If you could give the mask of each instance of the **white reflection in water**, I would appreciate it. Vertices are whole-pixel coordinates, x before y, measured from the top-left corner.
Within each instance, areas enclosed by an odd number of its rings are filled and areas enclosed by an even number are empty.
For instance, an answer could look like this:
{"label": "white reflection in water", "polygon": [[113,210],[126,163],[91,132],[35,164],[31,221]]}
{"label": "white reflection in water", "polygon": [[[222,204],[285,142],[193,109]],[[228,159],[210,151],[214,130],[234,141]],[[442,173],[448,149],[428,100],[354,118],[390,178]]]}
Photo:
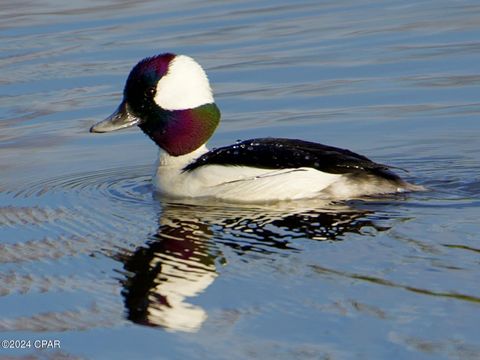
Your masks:
{"label": "white reflection in water", "polygon": [[162,269],[161,278],[158,285],[154,287],[148,297],[152,305],[149,309],[148,320],[150,324],[162,326],[168,329],[190,332],[198,330],[207,317],[205,310],[200,307],[188,303],[185,299],[198,295],[213,283],[218,274],[215,271],[215,266],[213,265],[202,267],[194,262],[186,261],[181,262],[172,257],[163,256],[163,259],[157,258],[152,262],[151,267],[155,267],[157,262],[161,262]]}

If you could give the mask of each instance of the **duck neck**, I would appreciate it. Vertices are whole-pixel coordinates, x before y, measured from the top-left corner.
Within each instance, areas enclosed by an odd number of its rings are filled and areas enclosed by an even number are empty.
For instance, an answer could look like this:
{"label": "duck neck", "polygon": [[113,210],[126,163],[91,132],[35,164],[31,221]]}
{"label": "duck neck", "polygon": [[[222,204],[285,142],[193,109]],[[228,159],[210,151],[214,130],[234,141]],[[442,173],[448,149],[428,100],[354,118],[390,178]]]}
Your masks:
{"label": "duck neck", "polygon": [[160,148],[159,150],[159,154],[157,162],[157,168],[170,168],[168,169],[175,168],[182,169],[190,163],[192,162],[208,151],[207,147],[205,145],[201,145],[199,148],[187,154],[178,156],[173,156],[168,153],[164,150]]}
{"label": "duck neck", "polygon": [[166,110],[158,108],[152,116],[139,126],[156,144],[171,156],[182,156],[193,152],[205,144],[212,135],[219,123],[220,119],[220,112],[218,108],[214,103],[209,103],[195,108],[182,110]]}

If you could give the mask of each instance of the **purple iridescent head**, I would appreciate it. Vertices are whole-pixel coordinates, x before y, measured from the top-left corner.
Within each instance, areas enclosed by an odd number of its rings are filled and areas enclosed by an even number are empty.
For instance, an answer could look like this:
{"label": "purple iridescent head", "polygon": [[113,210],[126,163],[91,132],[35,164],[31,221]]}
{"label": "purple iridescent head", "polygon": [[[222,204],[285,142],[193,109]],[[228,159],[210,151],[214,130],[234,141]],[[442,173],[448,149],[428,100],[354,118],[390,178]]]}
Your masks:
{"label": "purple iridescent head", "polygon": [[169,69],[170,62],[175,58],[174,54],[167,53],[143,59],[132,69],[127,79],[124,89],[124,100],[128,102],[130,109],[139,117],[149,116],[148,111],[156,105],[154,100],[157,90],[157,85],[160,79],[166,75]]}
{"label": "purple iridescent head", "polygon": [[220,119],[220,113],[215,104],[207,76],[199,64],[190,57],[167,53],[141,60],[131,71],[125,84],[123,101],[115,112],[109,117],[91,128],[90,132],[107,132],[137,125],[154,141],[171,155],[176,156],[186,154],[198,148],[208,140],[217,126]]}

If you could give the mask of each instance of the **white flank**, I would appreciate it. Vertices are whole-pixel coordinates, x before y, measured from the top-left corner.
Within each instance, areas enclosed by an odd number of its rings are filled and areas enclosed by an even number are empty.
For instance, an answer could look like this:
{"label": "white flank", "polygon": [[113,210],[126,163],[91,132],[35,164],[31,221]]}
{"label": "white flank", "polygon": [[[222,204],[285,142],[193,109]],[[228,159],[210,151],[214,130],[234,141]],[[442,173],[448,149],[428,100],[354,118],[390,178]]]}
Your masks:
{"label": "white flank", "polygon": [[243,166],[204,165],[192,171],[183,171],[184,167],[206,152],[208,148],[204,145],[190,154],[174,157],[161,150],[154,181],[158,192],[164,195],[172,197],[190,198],[207,197],[233,202],[256,203],[314,198],[329,199],[350,199],[368,195],[392,193],[413,190],[408,183],[396,183],[374,176],[354,177],[347,175],[330,174],[311,168],[303,168],[274,170]]}
{"label": "white flank", "polygon": [[175,197],[211,197],[228,201],[243,202],[259,202],[308,198],[318,196],[320,192],[339,180],[343,176],[325,173],[309,168],[273,170],[242,166],[231,166],[209,165],[200,167],[192,171],[183,172],[182,169],[189,163],[208,150],[203,146],[194,152],[183,156],[174,157],[161,150],[156,173],[155,184],[159,192],[165,195]]}
{"label": "white flank", "polygon": [[167,74],[157,83],[156,94],[154,100],[159,106],[166,110],[178,110],[189,109],[214,102],[212,91],[206,74],[200,65],[193,59],[184,55],[177,55],[171,62]]}

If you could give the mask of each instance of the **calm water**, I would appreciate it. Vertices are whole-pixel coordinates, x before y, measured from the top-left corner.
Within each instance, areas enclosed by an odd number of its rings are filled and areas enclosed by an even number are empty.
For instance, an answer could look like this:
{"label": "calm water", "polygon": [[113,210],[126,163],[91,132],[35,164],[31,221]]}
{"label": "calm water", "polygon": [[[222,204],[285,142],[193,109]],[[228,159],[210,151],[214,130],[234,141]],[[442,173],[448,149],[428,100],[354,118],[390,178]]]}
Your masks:
{"label": "calm water", "polygon": [[[0,349],[0,358],[17,359],[476,359],[480,358],[480,174],[480,6],[477,1],[185,1],[76,0],[2,1],[0,13],[0,339],[32,340],[31,349]],[[289,136],[353,149],[378,161],[408,169],[407,179],[431,189],[424,193],[331,205],[308,201],[267,206],[241,206],[200,203],[168,203],[152,195],[151,176],[157,148],[136,129],[105,135],[88,134],[88,126],[110,114],[118,103],[128,70],[142,57],[168,51],[190,54],[206,67],[223,113],[222,125],[210,143],[213,147],[256,136]],[[34,350],[34,339],[61,340],[61,349]]]}

